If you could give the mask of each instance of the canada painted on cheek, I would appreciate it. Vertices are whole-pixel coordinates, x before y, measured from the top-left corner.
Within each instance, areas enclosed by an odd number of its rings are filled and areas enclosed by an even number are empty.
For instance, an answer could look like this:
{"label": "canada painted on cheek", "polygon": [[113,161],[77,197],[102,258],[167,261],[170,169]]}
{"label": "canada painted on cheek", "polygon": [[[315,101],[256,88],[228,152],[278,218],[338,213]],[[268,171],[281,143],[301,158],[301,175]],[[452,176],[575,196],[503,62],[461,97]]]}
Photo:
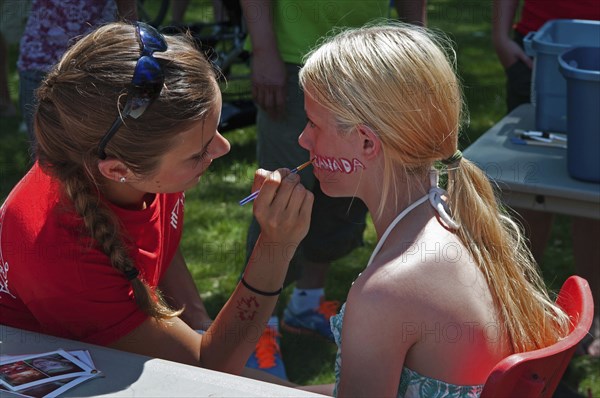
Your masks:
{"label": "canada painted on cheek", "polygon": [[328,157],[319,155],[316,155],[313,165],[314,167],[331,172],[337,173],[341,173],[350,174],[355,172],[359,169],[366,169],[363,163],[359,160],[355,158],[350,160],[345,158]]}

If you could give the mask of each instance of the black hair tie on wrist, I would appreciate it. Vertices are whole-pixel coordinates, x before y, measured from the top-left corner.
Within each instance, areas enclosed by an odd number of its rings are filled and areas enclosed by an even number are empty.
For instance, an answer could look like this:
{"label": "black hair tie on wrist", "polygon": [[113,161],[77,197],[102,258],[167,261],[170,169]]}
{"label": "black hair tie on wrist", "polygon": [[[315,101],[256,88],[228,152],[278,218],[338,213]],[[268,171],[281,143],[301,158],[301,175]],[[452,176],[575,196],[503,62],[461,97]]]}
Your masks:
{"label": "black hair tie on wrist", "polygon": [[130,281],[138,277],[139,273],[139,271],[137,268],[133,267],[123,272],[126,277],[128,281]]}
{"label": "black hair tie on wrist", "polygon": [[255,288],[248,284],[242,276],[241,281],[241,283],[249,290],[257,294],[265,296],[275,296],[279,295],[282,291],[283,287],[279,288],[277,291],[271,292],[266,292]]}

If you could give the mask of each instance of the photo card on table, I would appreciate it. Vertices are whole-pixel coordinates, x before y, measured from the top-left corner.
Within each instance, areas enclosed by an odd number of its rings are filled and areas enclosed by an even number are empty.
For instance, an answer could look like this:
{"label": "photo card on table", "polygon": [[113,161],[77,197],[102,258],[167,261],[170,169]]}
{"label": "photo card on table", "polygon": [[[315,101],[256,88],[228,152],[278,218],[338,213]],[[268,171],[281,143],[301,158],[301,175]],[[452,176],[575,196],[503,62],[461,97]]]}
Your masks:
{"label": "photo card on table", "polygon": [[50,352],[0,360],[0,385],[4,386],[11,391],[19,391],[44,384],[65,379],[71,379],[83,376],[91,376],[95,375],[99,372],[88,364],[63,350],[57,350]]}

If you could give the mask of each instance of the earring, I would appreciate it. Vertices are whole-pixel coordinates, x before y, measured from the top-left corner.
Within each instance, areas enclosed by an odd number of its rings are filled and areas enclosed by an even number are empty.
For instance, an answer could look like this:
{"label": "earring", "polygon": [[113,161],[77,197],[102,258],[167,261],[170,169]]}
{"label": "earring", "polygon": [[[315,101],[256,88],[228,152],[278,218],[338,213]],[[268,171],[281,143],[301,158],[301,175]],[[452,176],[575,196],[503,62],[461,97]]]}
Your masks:
{"label": "earring", "polygon": [[126,182],[126,178],[125,177],[121,177],[119,181],[121,183],[125,183]]}

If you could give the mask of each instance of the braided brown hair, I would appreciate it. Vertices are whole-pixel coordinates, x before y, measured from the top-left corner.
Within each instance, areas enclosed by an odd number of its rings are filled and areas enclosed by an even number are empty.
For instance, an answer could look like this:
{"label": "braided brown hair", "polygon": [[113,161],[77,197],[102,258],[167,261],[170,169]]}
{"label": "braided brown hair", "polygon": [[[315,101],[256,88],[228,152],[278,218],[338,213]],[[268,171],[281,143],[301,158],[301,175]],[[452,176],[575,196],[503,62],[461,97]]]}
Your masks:
{"label": "braided brown hair", "polygon": [[[166,318],[179,315],[182,310],[176,311],[167,306],[158,290],[151,288],[138,274],[136,265],[129,254],[119,219],[99,197],[102,187],[98,165],[97,148],[101,138],[123,107],[135,65],[141,53],[134,26],[123,23],[113,23],[101,27],[83,38],[67,51],[55,68],[50,72],[36,94],[39,101],[34,120],[34,127],[37,143],[37,156],[41,167],[61,181],[66,196],[100,250],[107,255],[112,266],[124,274],[131,282],[136,302],[142,310],[153,317]],[[167,37],[168,51],[154,54],[165,74],[165,85],[159,97],[139,119],[128,119],[106,147],[107,155],[120,161],[136,175],[147,176],[157,169],[161,157],[173,147],[175,137],[193,122],[205,119],[217,99],[216,73],[191,39],[183,36]]]}

